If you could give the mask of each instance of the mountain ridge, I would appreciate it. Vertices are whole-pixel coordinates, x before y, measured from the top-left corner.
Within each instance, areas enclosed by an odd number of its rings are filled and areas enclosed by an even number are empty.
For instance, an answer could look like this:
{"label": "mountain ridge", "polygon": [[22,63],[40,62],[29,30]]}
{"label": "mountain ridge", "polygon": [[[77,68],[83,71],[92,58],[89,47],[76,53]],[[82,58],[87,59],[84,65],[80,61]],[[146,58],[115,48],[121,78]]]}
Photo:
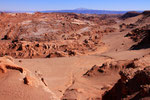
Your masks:
{"label": "mountain ridge", "polygon": [[[82,8],[78,8],[76,9],[68,10],[70,9],[66,10],[50,10],[36,11],[0,11],[1,12],[17,13],[32,13],[36,12],[47,13],[53,13],[57,12],[62,13],[71,13],[86,14],[124,14],[130,11],[123,11],[109,10],[98,10],[92,9]],[[143,12],[141,11],[135,11],[138,12]]]}

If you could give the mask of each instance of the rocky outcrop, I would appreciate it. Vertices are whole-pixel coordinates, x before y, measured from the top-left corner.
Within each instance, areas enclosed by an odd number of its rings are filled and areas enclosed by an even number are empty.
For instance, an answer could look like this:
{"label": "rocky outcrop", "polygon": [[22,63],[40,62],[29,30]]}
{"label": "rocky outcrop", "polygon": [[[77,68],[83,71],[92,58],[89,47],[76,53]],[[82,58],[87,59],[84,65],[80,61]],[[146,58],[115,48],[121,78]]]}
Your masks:
{"label": "rocky outcrop", "polygon": [[110,100],[108,99],[115,100],[127,99],[130,100],[137,100],[148,97],[150,96],[149,89],[150,81],[150,74],[149,59],[148,61],[149,56],[146,56],[140,59],[133,60],[131,64],[125,65],[125,69],[122,69],[119,73],[121,78],[118,81],[108,92],[107,90],[103,96],[103,100]]}
{"label": "rocky outcrop", "polygon": [[[44,93],[37,97],[42,98],[41,96],[43,95],[45,100],[58,100],[54,93],[47,87],[47,84],[43,76],[40,72],[36,71],[33,73],[26,69],[15,64],[14,65],[13,58],[9,56],[3,56],[5,57],[0,57],[0,82],[3,84],[0,84],[2,91],[0,91],[1,96],[3,99],[4,95],[6,99],[8,94],[11,99],[11,97],[14,98],[14,97],[17,99],[22,98],[24,99],[24,97],[30,99],[37,98],[33,96],[36,94]],[[28,97],[28,94],[26,90],[27,88],[32,92],[32,96],[34,97]],[[24,91],[24,95],[21,95],[20,97],[19,93],[17,93],[17,91],[21,92]],[[19,75],[16,71],[19,71],[20,73]],[[32,85],[32,90],[30,90],[30,89]],[[35,93],[36,87],[38,91],[36,91]],[[10,91],[5,93],[4,91]],[[15,97],[17,95],[19,95],[18,97]],[[24,86],[27,85],[28,87]],[[12,92],[15,91],[15,93]],[[11,94],[8,93],[11,92]],[[18,81],[17,79],[18,77]],[[2,86],[3,85],[5,86]],[[16,86],[17,85],[19,86]]]}
{"label": "rocky outcrop", "polygon": [[120,72],[121,78],[114,86],[110,91],[106,92],[107,93],[103,96],[103,100],[109,100],[107,99],[115,100],[119,100],[124,98],[134,100],[140,99],[145,97],[150,96],[150,91],[149,93],[150,88],[149,87],[150,83],[149,78],[150,80],[150,74],[149,76],[150,71],[150,67],[147,67],[142,70],[134,69],[133,68],[127,69],[123,71]]}
{"label": "rocky outcrop", "polygon": [[67,41],[49,42],[37,42],[19,41],[15,42],[7,41],[2,41],[0,44],[0,56],[9,55],[18,58],[31,58],[42,57],[46,58],[59,57],[71,56],[80,55],[87,53],[96,51],[99,46],[103,46],[104,44],[100,42],[100,37],[94,36],[96,37],[91,37],[80,42],[81,41]]}
{"label": "rocky outcrop", "polygon": [[138,42],[138,43],[130,48],[131,49],[136,49],[149,48],[150,47],[149,43],[150,45],[150,40],[149,42],[150,36],[150,25],[147,25],[140,28],[137,28],[133,30],[126,35],[126,37],[130,37],[133,41]]}
{"label": "rocky outcrop", "polygon": [[105,74],[110,73],[114,71],[117,73],[118,72],[123,69],[130,67],[135,67],[136,63],[136,59],[134,60],[126,60],[114,61],[114,60],[104,63],[100,66],[95,65],[82,76],[86,76],[91,77],[97,76],[101,74]]}
{"label": "rocky outcrop", "polygon": [[8,69],[17,70],[21,72],[22,74],[24,71],[25,70],[21,67],[15,64],[14,65],[13,58],[9,56],[5,56],[1,58],[0,59],[0,71],[1,69],[2,73],[6,73]]}
{"label": "rocky outcrop", "polygon": [[124,31],[128,29],[132,29],[136,27],[138,25],[134,24],[126,24],[124,23],[119,26],[120,28],[120,32]]}

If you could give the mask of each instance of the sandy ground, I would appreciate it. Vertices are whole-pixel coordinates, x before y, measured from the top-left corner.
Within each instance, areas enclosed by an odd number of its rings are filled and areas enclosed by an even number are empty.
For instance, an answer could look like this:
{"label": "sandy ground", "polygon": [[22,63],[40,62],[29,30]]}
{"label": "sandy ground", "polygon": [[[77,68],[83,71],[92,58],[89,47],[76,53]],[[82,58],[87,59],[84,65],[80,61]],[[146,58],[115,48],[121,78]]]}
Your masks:
{"label": "sandy ground", "polygon": [[99,65],[106,61],[110,59],[110,58],[105,57],[91,56],[84,56],[80,57],[81,56],[77,57],[58,58],[46,59],[20,59],[23,61],[20,63],[18,58],[16,61],[16,63],[19,65],[24,67],[28,69],[34,73],[36,71],[40,71],[40,73],[42,73],[50,90],[54,91],[57,95],[57,96],[61,97],[64,91],[70,86],[73,79],[72,79],[73,77],[77,78],[82,77],[82,75],[94,65]]}
{"label": "sandy ground", "polygon": [[[123,35],[127,34],[127,31],[123,32],[120,32],[110,33],[104,36],[102,41],[104,42],[107,48],[104,53],[100,52],[97,52],[94,54],[87,55],[83,56],[67,57],[59,58],[41,59],[17,59],[16,58],[15,63],[28,69],[34,73],[35,71],[39,71],[43,76],[45,80],[48,85],[48,88],[53,91],[56,95],[57,97],[61,98],[68,88],[72,87],[73,88],[77,88],[84,92],[83,96],[79,97],[83,100],[85,99],[84,96],[94,97],[96,95],[103,94],[103,90],[102,92],[101,89],[106,83],[111,85],[115,83],[119,79],[119,75],[116,74],[108,75],[102,77],[100,76],[92,78],[86,78],[82,75],[94,65],[100,65],[103,63],[112,59],[122,60],[127,59],[132,59],[141,57],[144,55],[148,54],[150,50],[149,49],[135,50],[129,50],[130,47],[134,44],[135,44],[133,41]],[[19,60],[23,61],[19,63]],[[87,95],[84,94],[88,93],[87,94]]]}

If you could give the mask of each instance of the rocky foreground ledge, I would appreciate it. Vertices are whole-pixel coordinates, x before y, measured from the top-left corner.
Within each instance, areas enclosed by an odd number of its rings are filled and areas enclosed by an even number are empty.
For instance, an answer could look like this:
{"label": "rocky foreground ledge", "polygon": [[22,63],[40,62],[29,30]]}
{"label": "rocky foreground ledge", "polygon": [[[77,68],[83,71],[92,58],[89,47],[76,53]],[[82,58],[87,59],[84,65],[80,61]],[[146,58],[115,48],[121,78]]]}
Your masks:
{"label": "rocky foreground ledge", "polygon": [[36,99],[40,100],[44,99],[45,100],[58,100],[58,99],[52,91],[48,88],[43,76],[42,75],[42,74],[37,72],[33,73],[26,69],[15,64],[14,65],[13,58],[9,56],[5,56],[0,58],[0,86],[1,90],[0,91],[0,95],[1,99],[5,99],[10,100],[14,99],[19,100],[32,100]]}

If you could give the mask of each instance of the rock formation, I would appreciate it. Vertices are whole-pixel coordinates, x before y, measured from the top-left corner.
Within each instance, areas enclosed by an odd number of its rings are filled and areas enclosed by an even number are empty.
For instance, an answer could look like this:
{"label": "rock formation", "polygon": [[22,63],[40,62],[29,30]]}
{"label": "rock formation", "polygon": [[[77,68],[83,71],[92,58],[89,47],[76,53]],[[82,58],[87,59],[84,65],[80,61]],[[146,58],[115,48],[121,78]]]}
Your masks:
{"label": "rock formation", "polygon": [[114,18],[103,19],[103,16],[93,15],[87,15],[68,13],[38,13],[38,12],[34,14],[18,13],[1,13],[0,16],[1,21],[0,22],[0,42],[0,56],[9,55],[18,58],[25,58],[46,57],[57,57],[70,56],[81,55],[87,53],[94,52],[99,48],[103,46],[101,39],[103,35],[103,33],[113,32],[117,29],[109,27],[104,29],[100,29],[100,25],[111,25],[115,24],[115,20],[112,19]]}
{"label": "rock formation", "polygon": [[118,81],[109,91],[105,92],[104,97],[103,95],[103,100],[109,100],[107,99],[116,100],[126,99],[131,100],[138,100],[144,98],[146,98],[150,96],[149,90],[150,80],[149,82],[150,74],[149,76],[150,70],[149,64],[150,65],[148,58],[149,58],[149,55],[142,58],[138,59],[137,59],[133,61],[131,61],[133,62],[127,65],[124,66],[126,67],[119,72],[121,78]]}

